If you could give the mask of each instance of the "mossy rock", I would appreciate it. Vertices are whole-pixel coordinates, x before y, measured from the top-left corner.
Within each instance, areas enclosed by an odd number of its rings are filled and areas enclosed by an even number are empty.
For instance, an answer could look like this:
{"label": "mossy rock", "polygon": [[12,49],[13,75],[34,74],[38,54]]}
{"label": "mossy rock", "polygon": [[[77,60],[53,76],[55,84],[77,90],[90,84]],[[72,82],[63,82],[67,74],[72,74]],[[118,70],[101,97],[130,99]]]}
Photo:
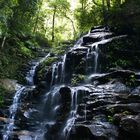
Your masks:
{"label": "mossy rock", "polygon": [[85,78],[86,78],[85,75],[79,74],[75,74],[72,76],[71,83],[74,87],[75,86],[79,84],[80,83],[84,82]]}

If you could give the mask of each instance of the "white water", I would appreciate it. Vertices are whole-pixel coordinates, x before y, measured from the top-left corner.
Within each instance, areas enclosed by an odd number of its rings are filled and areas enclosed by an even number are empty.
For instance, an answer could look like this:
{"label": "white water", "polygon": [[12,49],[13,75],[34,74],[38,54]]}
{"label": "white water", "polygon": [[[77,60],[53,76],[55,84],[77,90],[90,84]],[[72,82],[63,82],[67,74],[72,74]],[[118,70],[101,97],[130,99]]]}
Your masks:
{"label": "white water", "polygon": [[66,57],[66,53],[63,57],[62,65],[61,72],[61,78],[60,82],[63,83],[65,78],[65,67]]}
{"label": "white water", "polygon": [[30,85],[34,85],[34,80],[33,80],[35,73],[35,71],[38,65],[48,58],[50,55],[49,53],[48,55],[47,55],[43,58],[36,62],[34,62],[34,63],[29,71],[26,76],[26,80],[29,86]]}
{"label": "white water", "polygon": [[43,98],[44,98],[44,101],[42,101],[46,104],[44,108],[46,111],[46,112],[45,119],[46,117],[45,121],[46,119],[48,124],[48,122],[55,122],[55,118],[56,112],[59,107],[60,103],[60,99],[59,99],[60,97],[59,90],[61,86],[57,86],[53,87],[49,92],[47,92]]}
{"label": "white water", "polygon": [[54,84],[55,84],[55,72],[57,68],[57,65],[55,64],[53,64],[52,69],[52,73],[51,86]]}
{"label": "white water", "polygon": [[9,120],[10,120],[8,125],[7,123],[5,130],[6,130],[4,134],[3,135],[3,140],[8,140],[10,135],[11,135],[12,130],[13,132],[14,126],[15,121],[14,121],[16,113],[20,103],[20,97],[23,92],[25,89],[24,85],[23,87],[19,87],[17,90],[13,99],[13,102],[9,109],[10,115]]}
{"label": "white water", "polygon": [[68,118],[66,122],[65,126],[63,130],[63,134],[65,137],[67,139],[69,135],[71,129],[74,124],[76,118],[77,108],[77,89],[76,88],[72,88],[71,91],[72,92],[71,95],[71,100],[72,98],[71,105],[71,110]]}
{"label": "white water", "polygon": [[[99,51],[99,45],[102,45],[112,41],[113,40],[121,38],[126,37],[126,35],[124,35],[108,38],[110,39],[105,39],[103,35],[102,36],[101,38],[103,39],[101,41],[93,43],[92,45],[91,43],[91,49],[92,51],[90,52],[94,54],[94,69],[93,73],[96,74],[98,71],[98,65]],[[89,51],[88,54],[89,56]]]}
{"label": "white water", "polygon": [[85,122],[87,119],[87,105],[85,103],[85,107],[84,111],[85,115],[84,114],[85,118]]}
{"label": "white water", "polygon": [[[42,59],[35,63],[34,64],[31,68],[29,72],[27,74],[26,79],[28,83],[27,87],[25,87],[27,86],[20,86],[18,87],[14,97],[13,99],[13,103],[12,104],[9,108],[9,120],[7,124],[5,126],[3,136],[3,140],[9,140],[10,135],[12,134],[15,126],[15,118],[17,111],[20,106],[21,101],[20,103],[21,95],[25,94],[24,93],[24,92],[29,86],[30,85],[32,89],[36,87],[32,85],[34,84],[33,79],[33,78],[35,74],[36,67],[50,56],[50,54],[49,54],[47,55],[43,58]],[[22,138],[24,137],[20,138],[20,140],[24,140],[25,138],[26,137]],[[28,137],[28,140],[30,140],[30,137]]]}
{"label": "white water", "polygon": [[95,54],[95,60],[94,58],[95,61],[94,66],[95,64],[94,69],[94,73],[97,73],[98,62],[98,58],[99,54],[98,52],[99,48],[98,50],[98,44],[96,44],[95,47],[95,51],[94,56]]}
{"label": "white water", "polygon": [[[69,136],[71,130],[74,124],[77,117],[77,109],[78,105],[77,101],[78,91],[81,90],[85,92],[88,91],[90,91],[90,89],[86,87],[82,86],[77,86],[79,87],[72,87],[71,90],[71,99],[72,99],[71,103],[71,107],[70,111],[69,116],[65,124],[63,131],[63,135],[65,138],[67,140]],[[86,113],[88,112],[85,112],[85,121],[86,119]]]}
{"label": "white water", "polygon": [[[45,111],[45,118],[41,125],[40,124],[41,128],[39,128],[38,132],[40,133],[36,135],[34,140],[42,140],[43,139],[43,135],[46,130],[45,126],[51,126],[55,124],[57,120],[57,110],[58,112],[60,105],[59,98],[59,90],[62,86],[53,86],[58,82],[58,78],[60,75],[59,84],[66,82],[65,81],[65,77],[66,73],[65,73],[66,53],[63,57],[63,61],[56,64],[53,64],[52,69],[52,74],[51,87],[52,87],[49,92],[47,92],[43,98],[44,99],[42,103],[43,104],[45,104],[44,113]],[[77,117],[76,115],[77,113],[77,107],[78,105],[77,100],[78,90],[80,90],[85,91],[90,89],[83,86],[78,86],[80,87],[72,87],[71,90],[71,97],[72,101],[71,102],[71,106],[68,118],[67,117],[66,121],[62,127],[63,127],[63,136],[67,139],[74,124]],[[86,58],[87,60],[90,54],[94,54],[94,68],[93,72],[95,75],[98,71],[98,66],[99,48],[99,44],[104,44],[109,42],[113,40],[124,36],[113,37],[109,39],[104,39],[104,35],[108,35],[110,34],[92,33],[91,33],[93,37],[99,37],[99,35],[102,39],[101,41],[91,44],[91,48],[87,50],[87,54]],[[16,93],[14,98],[13,103],[10,108],[10,117],[11,121],[13,119],[10,123],[6,125],[6,130],[3,136],[5,138],[2,140],[8,140],[8,139],[14,128],[14,121],[15,115],[17,110],[21,95],[26,87],[21,87]],[[27,74],[26,79],[29,85],[34,85],[33,76],[34,78],[35,71],[37,66],[46,59],[49,55],[48,53],[48,55],[39,61],[34,63],[30,70]],[[80,45],[83,43],[83,37],[77,41],[77,42],[72,50],[75,49],[80,48],[82,49],[87,48]],[[33,140],[31,137],[24,136],[20,136],[20,140]],[[87,119],[87,107],[85,103],[85,108],[84,112],[85,122]],[[59,67],[61,64],[61,72],[59,72]],[[24,114],[27,115],[29,118],[29,114]],[[90,32],[87,34],[90,35]]]}

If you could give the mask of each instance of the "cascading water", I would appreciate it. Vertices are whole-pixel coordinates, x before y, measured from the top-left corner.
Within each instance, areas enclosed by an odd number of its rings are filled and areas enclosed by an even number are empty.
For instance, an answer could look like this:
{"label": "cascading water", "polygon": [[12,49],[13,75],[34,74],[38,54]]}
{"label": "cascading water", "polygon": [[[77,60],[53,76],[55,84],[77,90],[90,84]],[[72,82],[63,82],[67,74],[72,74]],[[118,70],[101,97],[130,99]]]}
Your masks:
{"label": "cascading water", "polygon": [[57,64],[54,64],[52,67],[52,74],[51,87],[54,83],[55,85],[55,80],[56,78],[55,73],[57,69]]}
{"label": "cascading water", "polygon": [[32,65],[30,70],[29,71],[26,76],[26,80],[28,85],[34,85],[34,80],[33,80],[35,73],[35,71],[38,65],[43,62],[46,58],[50,56],[50,54],[47,55],[43,58],[38,61],[34,62],[32,62],[32,64],[30,65]]}
{"label": "cascading water", "polygon": [[71,129],[74,124],[76,118],[77,108],[77,92],[78,92],[76,88],[71,88],[72,92],[71,93],[71,99],[72,99],[71,103],[71,107],[69,116],[66,122],[65,126],[63,130],[63,134],[65,137],[67,139],[69,135]]}
{"label": "cascading water", "polygon": [[[88,92],[91,90],[83,86],[78,86],[76,87],[71,87],[71,107],[69,115],[63,129],[62,135],[64,136],[66,140],[70,137],[69,136],[71,130],[74,125],[75,121],[77,117],[78,100],[78,93],[80,90],[84,91],[84,94],[87,90]],[[86,107],[85,105],[85,111],[84,109],[85,113],[85,121],[86,119]]]}
{"label": "cascading water", "polygon": [[98,61],[98,54],[99,56],[98,51],[98,44],[96,44],[95,47],[95,53],[94,51],[95,57],[95,65],[94,63],[95,67],[94,65],[95,69],[94,67],[94,73],[97,73]]}
{"label": "cascading water", "polygon": [[61,78],[60,82],[63,83],[65,78],[65,67],[66,57],[66,53],[63,58],[62,65],[62,66],[61,70],[62,68],[61,73]]}
{"label": "cascading water", "polygon": [[[67,140],[69,137],[71,130],[74,125],[77,118],[78,107],[79,101],[79,91],[83,90],[86,95],[86,91],[90,92],[90,89],[85,86],[76,86],[72,87],[69,86],[71,98],[69,113],[68,111],[66,116],[65,114],[63,119],[64,120],[59,122],[58,116],[62,115],[63,116],[62,112],[60,112],[62,106],[61,99],[60,90],[63,86],[67,86],[65,83],[67,79],[66,78],[67,75],[66,70],[67,56],[67,52],[63,57],[62,61],[56,62],[51,66],[51,74],[49,91],[47,91],[42,95],[41,110],[38,110],[43,114],[39,115],[43,118],[42,119],[39,123],[40,123],[39,127],[40,127],[37,132],[40,132],[41,137],[36,134],[34,138],[25,138],[28,140],[56,140],[58,135],[58,134],[53,136],[52,137],[51,130],[55,130],[54,127],[58,124],[62,126],[57,127],[61,130],[59,136],[61,137],[60,140],[65,139],[63,140]],[[99,65],[99,61],[98,60],[100,55],[99,46],[107,43],[113,40],[119,38],[124,37],[126,36],[121,36],[106,38],[106,36],[111,36],[112,34],[113,33],[106,32],[104,28],[102,29],[96,29],[92,31],[89,31],[88,34],[80,38],[74,46],[70,51],[80,50],[79,53],[80,54],[82,53],[82,48],[84,51],[84,57],[83,61],[86,61],[86,73],[88,76],[89,72],[88,69],[90,66],[90,74],[98,75],[97,74]],[[14,98],[13,103],[10,109],[10,117],[9,117],[12,121],[6,125],[5,132],[3,136],[3,140],[8,140],[8,139],[14,128],[14,120],[20,99],[21,95],[26,88],[27,87],[21,87],[16,93]],[[37,66],[49,56],[49,53],[48,55],[39,61],[34,63],[30,70],[27,74],[26,78],[28,83],[28,87],[30,85],[34,85],[34,80],[33,80],[35,72]],[[86,123],[88,115],[87,108],[87,104],[85,103],[83,107],[84,120]],[[91,36],[92,39],[92,37],[97,41],[90,42],[90,41],[86,44],[83,39],[85,36],[87,37]],[[90,58],[91,59],[92,59],[91,63],[89,63]],[[71,74],[75,74],[73,70]],[[78,55],[81,57],[83,55]],[[22,140],[26,140],[24,139],[19,139]],[[68,94],[67,92],[64,94]],[[96,39],[99,38],[99,40]],[[86,51],[86,56],[85,54]],[[14,110],[13,108],[14,105]]]}
{"label": "cascading water", "polygon": [[8,124],[6,124],[5,130],[6,130],[4,134],[3,135],[3,140],[8,140],[10,135],[11,135],[12,132],[14,128],[14,121],[16,113],[20,103],[20,98],[21,92],[22,94],[25,89],[24,85],[23,87],[20,87],[18,88],[16,93],[15,94],[14,99],[13,97],[13,102],[9,109],[10,115]]}
{"label": "cascading water", "polygon": [[45,57],[38,61],[33,64],[30,70],[27,74],[26,79],[29,85],[25,86],[18,86],[17,90],[13,99],[13,102],[9,109],[9,120],[7,124],[6,123],[3,135],[3,140],[9,140],[9,138],[12,134],[15,126],[15,119],[17,111],[21,104],[20,99],[21,101],[21,95],[23,95],[25,90],[28,90],[27,87],[28,89],[30,85],[31,87],[29,88],[34,89],[36,87],[32,85],[34,84],[34,83],[33,79],[35,74],[35,69],[36,71],[37,66],[45,60],[51,55],[49,54],[45,56]]}

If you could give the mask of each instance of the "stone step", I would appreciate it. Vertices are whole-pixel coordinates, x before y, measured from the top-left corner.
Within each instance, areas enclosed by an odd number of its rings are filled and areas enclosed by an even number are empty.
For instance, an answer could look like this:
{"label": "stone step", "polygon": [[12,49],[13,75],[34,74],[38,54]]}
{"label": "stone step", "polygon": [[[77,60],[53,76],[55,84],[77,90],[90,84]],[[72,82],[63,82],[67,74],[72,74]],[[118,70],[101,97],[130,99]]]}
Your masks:
{"label": "stone step", "polygon": [[121,113],[127,111],[133,113],[131,114],[135,114],[136,112],[136,114],[140,113],[140,103],[130,103],[126,104],[114,104],[108,105],[110,104],[106,105],[105,105],[95,108],[94,107],[92,113],[101,112],[105,114],[107,114],[111,112],[114,114],[117,113]]}
{"label": "stone step", "polygon": [[92,114],[88,114],[88,115],[83,116],[85,115],[81,116],[79,116],[76,118],[76,122],[81,122],[88,121],[92,120],[93,116]]}
{"label": "stone step", "polygon": [[87,104],[87,109],[90,109],[88,110],[92,109],[97,108],[101,106],[109,105],[116,104],[114,102],[108,101],[100,100],[98,101],[88,101]]}

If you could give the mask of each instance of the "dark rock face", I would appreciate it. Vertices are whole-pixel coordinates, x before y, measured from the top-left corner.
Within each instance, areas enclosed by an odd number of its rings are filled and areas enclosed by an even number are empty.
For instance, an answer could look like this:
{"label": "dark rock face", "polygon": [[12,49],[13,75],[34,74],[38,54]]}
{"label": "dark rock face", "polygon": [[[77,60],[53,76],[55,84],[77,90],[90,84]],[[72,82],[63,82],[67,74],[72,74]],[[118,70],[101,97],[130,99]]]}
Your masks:
{"label": "dark rock face", "polygon": [[140,131],[140,117],[138,114],[137,116],[133,115],[127,115],[129,116],[122,117],[120,123],[120,125],[121,129],[122,129],[127,132],[134,135],[138,135],[136,136],[140,135],[139,133]]}
{"label": "dark rock face", "polygon": [[61,101],[63,105],[64,103],[64,105],[69,102],[70,104],[71,100],[71,91],[69,87],[63,87],[59,90],[61,97]]}
{"label": "dark rock face", "polygon": [[83,48],[79,49],[75,49],[68,52],[65,65],[66,76],[65,80],[66,78],[66,81],[71,78],[73,73],[78,74],[85,74],[86,72],[86,68],[85,70],[86,65],[86,61],[85,60],[87,52],[87,48]]}
{"label": "dark rock face", "polygon": [[62,114],[64,115],[60,117],[64,118],[64,116],[66,116],[70,110],[71,102],[72,98],[71,97],[71,89],[68,87],[62,87],[59,91],[59,92],[61,96],[61,105],[60,110],[61,114]]}
{"label": "dark rock face", "polygon": [[[104,123],[104,124],[100,122],[94,122],[93,124],[89,125],[80,125],[75,127],[77,128],[75,128],[77,133],[81,134],[80,135],[80,136],[76,138],[81,139],[83,139],[85,136],[85,139],[92,139],[103,140],[107,140],[111,138],[111,137],[113,138],[118,135],[117,133],[117,129],[115,128],[116,127],[108,123]],[[87,136],[83,134],[86,133],[87,135]],[[81,135],[82,134],[84,135]]]}

